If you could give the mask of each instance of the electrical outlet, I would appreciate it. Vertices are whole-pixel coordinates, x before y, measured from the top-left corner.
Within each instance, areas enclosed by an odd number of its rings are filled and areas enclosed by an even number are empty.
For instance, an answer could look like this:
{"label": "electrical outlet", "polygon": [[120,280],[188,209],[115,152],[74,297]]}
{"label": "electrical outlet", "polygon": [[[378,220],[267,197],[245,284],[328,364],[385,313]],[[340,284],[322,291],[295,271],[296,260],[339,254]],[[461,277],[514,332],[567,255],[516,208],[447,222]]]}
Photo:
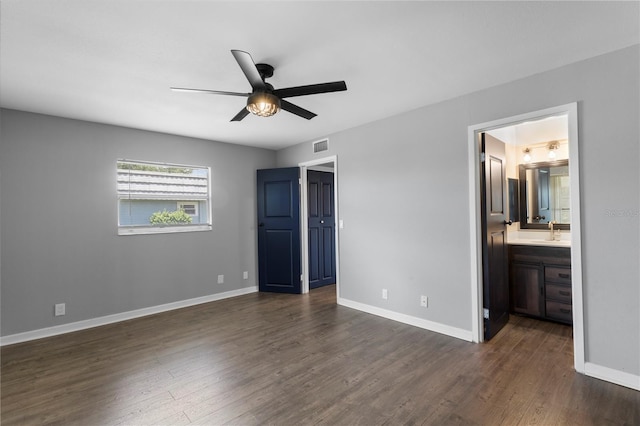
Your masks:
{"label": "electrical outlet", "polygon": [[423,307],[428,307],[428,297],[424,295],[421,295],[420,301],[420,305]]}
{"label": "electrical outlet", "polygon": [[382,299],[388,299],[388,290],[386,289],[382,289]]}
{"label": "electrical outlet", "polygon": [[243,279],[245,280],[249,278],[249,276],[248,271],[244,271],[243,274]]}
{"label": "electrical outlet", "polygon": [[64,316],[66,313],[66,304],[64,303],[54,304],[54,315],[57,316]]}
{"label": "electrical outlet", "polygon": [[224,283],[224,275],[218,275],[217,279],[217,283],[220,284]]}

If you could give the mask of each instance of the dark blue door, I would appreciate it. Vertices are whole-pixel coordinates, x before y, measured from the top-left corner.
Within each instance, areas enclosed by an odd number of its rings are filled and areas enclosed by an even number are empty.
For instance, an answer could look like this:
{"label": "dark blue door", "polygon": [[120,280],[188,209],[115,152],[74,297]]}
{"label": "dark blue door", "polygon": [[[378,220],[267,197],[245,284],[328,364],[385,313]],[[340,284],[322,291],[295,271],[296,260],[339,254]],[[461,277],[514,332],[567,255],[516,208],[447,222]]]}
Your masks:
{"label": "dark blue door", "polygon": [[258,249],[259,290],[264,292],[301,293],[300,218],[299,210],[300,204],[299,169],[295,168],[257,170]]}
{"label": "dark blue door", "polygon": [[335,262],[335,229],[334,206],[334,182],[333,173],[316,171],[308,171],[308,232],[309,254],[309,285],[310,289],[336,283]]}

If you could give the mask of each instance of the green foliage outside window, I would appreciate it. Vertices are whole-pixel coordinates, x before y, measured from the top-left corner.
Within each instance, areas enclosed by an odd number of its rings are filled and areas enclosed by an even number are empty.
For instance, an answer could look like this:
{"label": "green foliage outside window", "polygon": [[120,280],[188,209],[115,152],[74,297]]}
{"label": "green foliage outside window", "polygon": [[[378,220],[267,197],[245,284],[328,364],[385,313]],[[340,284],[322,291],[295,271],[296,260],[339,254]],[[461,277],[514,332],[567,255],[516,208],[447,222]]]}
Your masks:
{"label": "green foliage outside window", "polygon": [[153,225],[161,226],[166,225],[180,225],[189,224],[192,222],[192,218],[182,209],[174,211],[168,211],[165,209],[162,211],[154,212],[150,217],[149,221]]}

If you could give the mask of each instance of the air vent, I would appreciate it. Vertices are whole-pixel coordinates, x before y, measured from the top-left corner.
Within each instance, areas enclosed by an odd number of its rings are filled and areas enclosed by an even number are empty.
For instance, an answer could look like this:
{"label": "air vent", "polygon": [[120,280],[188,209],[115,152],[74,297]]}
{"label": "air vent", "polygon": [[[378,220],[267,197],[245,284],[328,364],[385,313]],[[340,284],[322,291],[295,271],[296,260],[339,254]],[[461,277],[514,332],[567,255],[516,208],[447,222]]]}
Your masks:
{"label": "air vent", "polygon": [[316,153],[326,151],[328,150],[328,139],[322,139],[324,140],[317,141],[313,143],[313,152]]}

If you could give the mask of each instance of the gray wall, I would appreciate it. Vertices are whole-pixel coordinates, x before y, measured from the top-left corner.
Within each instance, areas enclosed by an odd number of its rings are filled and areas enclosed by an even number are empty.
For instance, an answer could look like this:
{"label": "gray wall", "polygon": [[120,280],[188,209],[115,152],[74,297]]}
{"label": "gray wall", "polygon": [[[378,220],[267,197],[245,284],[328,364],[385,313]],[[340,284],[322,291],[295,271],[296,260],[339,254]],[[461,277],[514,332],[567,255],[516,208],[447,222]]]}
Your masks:
{"label": "gray wall", "polygon": [[[2,336],[8,335],[257,285],[255,216],[255,169],[275,166],[275,152],[259,149],[2,109],[0,157],[2,209],[0,226],[2,247],[1,270]],[[210,166],[212,170],[212,200],[213,230],[209,232],[129,236],[117,236],[116,162],[118,158]],[[66,302],[67,316],[53,317],[53,304]],[[225,284],[217,284],[218,274],[225,274]],[[242,280],[242,271],[249,271],[249,280]]]}
{"label": "gray wall", "polygon": [[[287,166],[330,155],[338,155],[339,215],[345,226],[340,235],[341,297],[358,302],[464,329],[471,330],[470,258],[473,254],[469,245],[468,126],[577,101],[579,105],[579,151],[581,192],[583,273],[586,361],[635,375],[640,375],[640,220],[639,49],[638,45],[622,50],[352,129],[329,135],[330,151],[312,155],[311,142],[278,151],[278,166]],[[419,308],[419,294],[429,295],[429,309]],[[385,301],[380,296],[382,287],[389,289],[389,299]]]}

